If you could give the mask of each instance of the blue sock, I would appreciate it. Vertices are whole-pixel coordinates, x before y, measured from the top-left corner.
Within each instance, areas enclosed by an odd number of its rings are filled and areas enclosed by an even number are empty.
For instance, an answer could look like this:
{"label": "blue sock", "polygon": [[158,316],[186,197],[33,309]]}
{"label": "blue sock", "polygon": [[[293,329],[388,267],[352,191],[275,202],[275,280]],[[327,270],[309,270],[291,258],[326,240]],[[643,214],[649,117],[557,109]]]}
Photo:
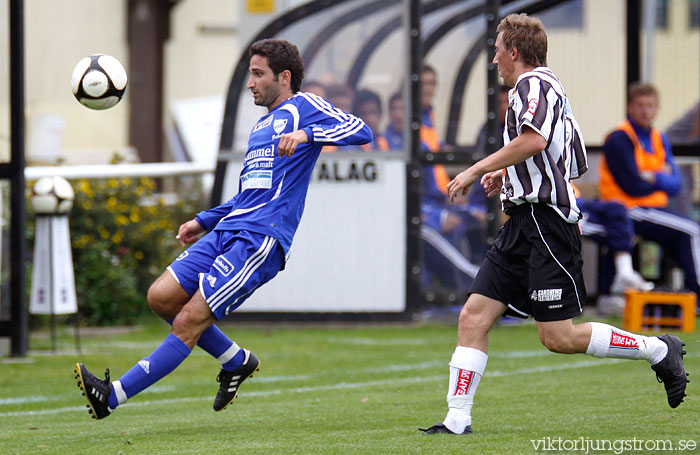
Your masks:
{"label": "blue sock", "polygon": [[218,360],[223,370],[231,371],[237,368],[243,363],[245,356],[245,352],[221,330],[216,325],[212,324],[201,335],[197,343],[198,346]]}
{"label": "blue sock", "polygon": [[[216,325],[212,324],[201,335],[197,343],[198,346],[217,359],[223,355],[234,343],[224,332],[219,329]],[[243,361],[242,357],[239,364],[229,369],[236,369]],[[173,318],[166,322],[172,325]]]}
{"label": "blue sock", "polygon": [[222,369],[224,370],[231,371],[241,366],[245,358],[245,353],[243,349],[239,349],[237,353],[228,361],[222,364]]}
{"label": "blue sock", "polygon": [[132,397],[153,384],[171,372],[184,361],[191,351],[186,344],[173,334],[169,334],[160,346],[153,351],[149,356],[141,360],[118,380],[121,385],[121,390],[115,391],[114,382],[112,385],[112,392],[109,397],[109,404],[110,408],[115,409],[124,400],[119,400],[119,395],[125,395],[124,399]]}

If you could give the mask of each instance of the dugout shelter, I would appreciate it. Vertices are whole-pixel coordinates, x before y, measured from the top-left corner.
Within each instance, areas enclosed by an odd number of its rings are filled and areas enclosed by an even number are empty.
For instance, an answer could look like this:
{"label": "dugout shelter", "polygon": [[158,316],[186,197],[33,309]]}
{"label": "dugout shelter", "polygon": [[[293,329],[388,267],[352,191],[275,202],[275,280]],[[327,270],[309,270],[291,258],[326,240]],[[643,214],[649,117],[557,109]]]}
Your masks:
{"label": "dugout shelter", "polygon": [[[596,168],[596,153],[606,133],[624,117],[625,86],[631,81],[650,80],[660,88],[663,109],[656,124],[663,130],[699,99],[700,11],[697,0],[460,0],[320,0],[304,2],[288,0],[292,8],[280,10],[268,22],[245,37],[248,44],[262,38],[284,38],[299,45],[306,68],[306,79],[347,86],[354,92],[364,88],[379,94],[384,110],[380,130],[386,127],[388,97],[399,90],[405,102],[404,145],[399,151],[381,152],[343,150],[322,155],[314,172],[305,214],[296,237],[289,268],[257,293],[236,317],[295,319],[321,318],[344,319],[409,319],[426,306],[441,300],[461,304],[465,290],[456,288],[439,293],[425,285],[421,209],[422,178],[426,165],[444,164],[452,174],[492,150],[499,131],[496,113],[498,77],[490,63],[496,27],[501,17],[512,12],[526,12],[542,19],[550,37],[549,64],[563,81],[587,141],[592,170]],[[0,327],[0,339],[10,338],[12,356],[26,355],[27,341],[24,218],[24,135],[23,0],[6,0],[8,13],[0,18],[7,33],[0,38],[0,46],[9,50],[0,88],[2,110],[0,136],[0,189],[2,193]],[[226,100],[212,200],[215,204],[234,195],[248,132],[261,113],[255,110],[245,86],[248,59],[245,45],[231,53],[233,70]],[[420,147],[420,68],[424,62],[436,68],[439,83],[434,104],[438,137],[445,147],[438,153],[425,153]],[[697,165],[698,146],[674,143],[674,154]],[[486,121],[489,137],[487,150],[475,150],[477,132]],[[499,221],[497,203],[488,214],[491,238]],[[242,23],[261,24],[260,16],[241,18]],[[161,0],[167,12],[175,1]],[[597,180],[596,172],[589,172],[586,178]]]}
{"label": "dugout shelter", "polygon": [[[575,0],[466,1],[444,0],[403,1],[327,0],[306,3],[281,15],[250,37],[249,43],[265,38],[287,39],[299,46],[306,69],[306,78],[330,86],[344,85],[352,93],[368,89],[380,95],[385,107],[392,92],[401,91],[405,101],[404,148],[389,152],[345,150],[322,154],[313,175],[304,216],[296,237],[289,269],[257,292],[240,311],[288,319],[312,314],[335,318],[382,318],[411,317],[430,302],[462,303],[466,288],[434,289],[426,282],[421,208],[422,180],[428,165],[443,164],[453,173],[494,150],[497,135],[502,134],[496,116],[498,74],[490,62],[499,18],[517,11],[541,17],[550,36],[550,60],[566,86],[580,122],[584,124],[590,152],[595,156],[604,134],[624,116],[623,102],[601,113],[594,103],[609,104],[611,99],[624,100],[626,83],[640,79],[642,6],[637,0],[604,4]],[[217,204],[235,194],[248,132],[263,112],[251,106],[246,87],[248,57],[244,50],[234,70],[227,96],[212,202]],[[438,73],[438,93],[434,106],[442,149],[439,153],[424,152],[420,144],[420,67],[428,62]],[[499,202],[490,200],[486,241],[491,243],[499,223]],[[474,148],[477,131],[486,121],[488,130],[488,147],[479,151]]]}

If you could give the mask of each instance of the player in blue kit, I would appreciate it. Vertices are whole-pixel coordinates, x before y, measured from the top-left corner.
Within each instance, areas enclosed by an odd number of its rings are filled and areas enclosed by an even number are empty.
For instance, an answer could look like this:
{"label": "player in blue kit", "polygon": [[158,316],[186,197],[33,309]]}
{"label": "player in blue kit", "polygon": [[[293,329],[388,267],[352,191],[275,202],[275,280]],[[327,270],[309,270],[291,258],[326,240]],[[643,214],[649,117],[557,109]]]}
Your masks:
{"label": "player in blue kit", "polygon": [[[314,165],[324,145],[362,145],[372,141],[372,133],[362,120],[338,109],[319,96],[299,91],[304,75],[304,67],[296,45],[280,40],[262,40],[251,45],[247,88],[251,90],[256,105],[267,107],[268,111],[253,128],[239,181],[239,193],[226,203],[198,214],[195,218],[181,225],[177,237],[183,246],[187,243],[197,242],[180,255],[154,283],[148,291],[148,304],[161,317],[172,324],[172,330],[161,345],[117,380],[111,383],[108,369],[105,381],[90,373],[81,362],[75,365],[77,383],[88,399],[88,407],[93,418],[101,419],[111,414],[114,409],[173,371],[190,353],[196,344],[217,359],[221,365],[219,376],[220,387],[214,402],[214,410],[222,410],[236,398],[241,383],[259,369],[259,361],[255,355],[232,341],[214,324],[236,309],[259,287],[274,277],[284,266],[303,211],[306,194]],[[211,231],[199,240],[202,231]]]}

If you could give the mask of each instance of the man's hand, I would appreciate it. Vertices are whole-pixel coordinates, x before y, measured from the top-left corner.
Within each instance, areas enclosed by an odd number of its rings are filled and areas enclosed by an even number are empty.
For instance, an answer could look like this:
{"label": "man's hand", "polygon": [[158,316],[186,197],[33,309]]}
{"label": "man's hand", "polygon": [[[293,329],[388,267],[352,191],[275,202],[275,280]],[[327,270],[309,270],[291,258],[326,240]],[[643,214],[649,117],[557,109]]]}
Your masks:
{"label": "man's hand", "polygon": [[280,156],[287,156],[291,157],[295,151],[296,147],[300,144],[308,142],[308,136],[304,130],[298,130],[291,133],[287,133],[281,136],[278,146],[278,152]]}
{"label": "man's hand", "polygon": [[471,185],[477,182],[478,176],[472,172],[472,168],[469,168],[459,174],[451,181],[447,184],[447,193],[451,202],[453,202],[460,192],[465,196]]}
{"label": "man's hand", "polygon": [[483,175],[480,182],[486,193],[489,198],[500,193],[503,183],[503,173],[500,169]]}
{"label": "man's hand", "polygon": [[176,239],[178,239],[182,247],[185,247],[189,243],[193,243],[198,240],[198,236],[203,230],[199,223],[194,219],[193,219],[181,225],[178,230],[178,234],[176,235]]}

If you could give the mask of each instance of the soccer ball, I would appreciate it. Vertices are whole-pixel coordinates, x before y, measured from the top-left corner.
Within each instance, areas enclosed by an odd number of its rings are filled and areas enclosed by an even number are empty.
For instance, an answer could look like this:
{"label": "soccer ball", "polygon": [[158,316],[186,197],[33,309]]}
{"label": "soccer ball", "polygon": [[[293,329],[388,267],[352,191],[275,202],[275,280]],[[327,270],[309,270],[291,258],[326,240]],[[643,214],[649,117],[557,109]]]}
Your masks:
{"label": "soccer ball", "polygon": [[125,91],[127,83],[127,77],[125,69],[117,59],[108,55],[96,54],[80,60],[73,70],[71,81],[71,88],[74,95],[80,103],[91,109],[102,110],[112,107],[120,101]]}
{"label": "soccer ball", "polygon": [[32,191],[31,202],[33,209],[36,214],[64,214],[70,212],[73,206],[74,192],[69,182],[63,178],[58,176],[52,177],[44,177],[38,180],[33,187]]}

